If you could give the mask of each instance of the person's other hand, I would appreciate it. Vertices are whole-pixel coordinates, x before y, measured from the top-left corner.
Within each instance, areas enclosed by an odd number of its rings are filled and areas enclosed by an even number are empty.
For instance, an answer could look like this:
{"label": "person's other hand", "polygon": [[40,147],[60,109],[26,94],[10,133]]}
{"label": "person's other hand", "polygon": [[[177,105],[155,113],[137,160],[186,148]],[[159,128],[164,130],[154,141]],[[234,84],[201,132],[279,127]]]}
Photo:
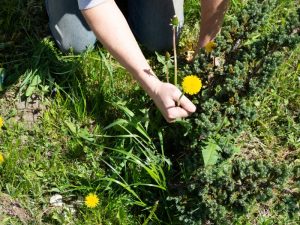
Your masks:
{"label": "person's other hand", "polygon": [[[183,95],[181,98],[180,97],[182,95],[181,91],[175,86],[169,83],[166,83],[159,81],[157,85],[156,86],[154,94],[151,96],[159,110],[167,121],[168,122],[172,122],[179,118],[182,118],[187,117],[196,111],[196,107],[187,97]],[[180,103],[178,107],[178,102],[179,98],[180,98]]]}

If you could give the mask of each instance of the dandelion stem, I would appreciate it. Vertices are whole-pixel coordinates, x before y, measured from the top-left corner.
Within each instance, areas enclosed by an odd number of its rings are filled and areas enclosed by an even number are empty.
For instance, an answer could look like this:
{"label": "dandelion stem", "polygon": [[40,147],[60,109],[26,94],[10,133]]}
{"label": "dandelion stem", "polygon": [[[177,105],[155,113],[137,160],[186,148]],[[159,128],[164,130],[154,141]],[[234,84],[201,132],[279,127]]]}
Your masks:
{"label": "dandelion stem", "polygon": [[181,94],[177,102],[177,107],[180,107],[180,100],[184,94],[185,93],[181,93]]}
{"label": "dandelion stem", "polygon": [[177,86],[177,59],[176,44],[176,31],[177,27],[175,26],[173,26],[173,43],[174,59],[174,85]]}
{"label": "dandelion stem", "polygon": [[166,78],[168,84],[169,82],[169,68],[167,64],[166,65]]}

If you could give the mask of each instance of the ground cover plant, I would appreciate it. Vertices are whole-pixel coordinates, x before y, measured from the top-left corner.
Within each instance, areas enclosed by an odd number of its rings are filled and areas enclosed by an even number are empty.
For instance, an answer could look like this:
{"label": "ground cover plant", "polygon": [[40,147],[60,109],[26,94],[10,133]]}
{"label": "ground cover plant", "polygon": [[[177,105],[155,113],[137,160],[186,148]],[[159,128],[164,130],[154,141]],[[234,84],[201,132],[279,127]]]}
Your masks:
{"label": "ground cover plant", "polygon": [[[295,224],[299,224],[300,174],[300,136],[299,114],[300,104],[299,59],[300,47],[299,43],[300,17],[299,0],[274,0],[232,1],[220,35],[190,64],[185,59],[185,52],[191,50],[196,41],[198,18],[198,0],[185,1],[186,23],[178,49],[178,86],[189,74],[201,79],[202,88],[189,96],[197,106],[197,111],[189,118],[170,124],[166,123],[149,98],[137,85],[126,71],[99,45],[80,55],[59,53],[47,29],[47,18],[42,1],[4,0],[0,12],[0,94],[0,224],[9,224]],[[164,80],[174,81],[174,57],[171,53],[146,53],[157,74]]]}

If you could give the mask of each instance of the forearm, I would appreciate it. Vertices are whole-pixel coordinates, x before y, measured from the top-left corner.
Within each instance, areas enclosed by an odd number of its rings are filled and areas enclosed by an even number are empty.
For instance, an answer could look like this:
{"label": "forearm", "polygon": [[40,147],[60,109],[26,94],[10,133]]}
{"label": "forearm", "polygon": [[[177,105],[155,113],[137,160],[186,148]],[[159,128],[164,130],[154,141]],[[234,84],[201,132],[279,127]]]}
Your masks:
{"label": "forearm", "polygon": [[108,50],[133,76],[140,84],[145,91],[151,96],[155,91],[155,87],[158,81],[157,77],[152,73],[149,65],[138,45],[128,25],[126,20],[113,0],[107,2],[90,9],[84,10],[82,12],[89,25],[94,32],[98,39]]}
{"label": "forearm", "polygon": [[229,0],[201,0],[201,16],[200,33],[198,43],[198,48],[201,48],[205,46],[209,41],[213,40],[221,28],[225,14],[229,4]]}
{"label": "forearm", "polygon": [[[149,94],[167,121],[171,122],[178,118],[187,117],[196,110],[195,106],[189,99],[184,96],[181,98],[181,93],[179,89],[170,83],[163,83],[155,76],[140,49],[123,15],[113,0],[111,0],[92,8],[82,11],[82,13],[86,19],[86,20],[98,39],[108,50],[133,76],[140,84],[145,91]],[[176,105],[180,98],[180,107]]]}

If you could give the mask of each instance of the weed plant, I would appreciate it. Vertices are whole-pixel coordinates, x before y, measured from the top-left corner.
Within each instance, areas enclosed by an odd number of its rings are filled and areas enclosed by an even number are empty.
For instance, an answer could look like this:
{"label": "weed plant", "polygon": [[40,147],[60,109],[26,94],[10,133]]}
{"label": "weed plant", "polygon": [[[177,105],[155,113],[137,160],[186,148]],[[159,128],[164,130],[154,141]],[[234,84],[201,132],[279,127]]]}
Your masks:
{"label": "weed plant", "polygon": [[[165,128],[166,144],[172,152],[185,149],[178,166],[180,179],[176,177],[170,184],[170,188],[174,188],[175,192],[169,199],[171,203],[171,212],[177,211],[173,224],[199,224],[203,223],[226,224],[231,224],[235,221],[245,221],[242,216],[254,210],[261,210],[260,205],[275,214],[282,215],[279,219],[270,215],[274,223],[293,221],[299,220],[299,204],[296,199],[297,193],[283,194],[285,189],[295,187],[296,183],[287,181],[297,180],[297,164],[277,161],[278,154],[264,155],[269,151],[255,153],[255,149],[247,158],[243,150],[243,145],[239,147],[235,143],[239,142],[237,138],[244,131],[251,129],[249,126],[257,121],[262,106],[257,107],[249,99],[268,88],[273,77],[277,75],[283,61],[290,62],[295,61],[299,63],[298,53],[299,49],[299,11],[294,1],[278,1],[274,0],[264,1],[250,1],[232,14],[226,17],[221,35],[215,41],[218,47],[211,53],[202,52],[197,60],[192,64],[183,66],[183,74],[196,74],[201,77],[206,87],[194,100],[198,107],[197,112],[189,119],[170,129]],[[294,126],[287,129],[294,136],[298,131],[297,116],[288,118]],[[295,142],[293,142],[292,155],[299,155]],[[297,52],[291,58],[285,59],[293,51]],[[284,196],[289,199],[279,203],[279,199]],[[275,126],[286,126],[283,122]],[[180,134],[186,136],[176,140]],[[293,65],[296,70],[298,63]],[[280,198],[276,193],[281,193]]]}

